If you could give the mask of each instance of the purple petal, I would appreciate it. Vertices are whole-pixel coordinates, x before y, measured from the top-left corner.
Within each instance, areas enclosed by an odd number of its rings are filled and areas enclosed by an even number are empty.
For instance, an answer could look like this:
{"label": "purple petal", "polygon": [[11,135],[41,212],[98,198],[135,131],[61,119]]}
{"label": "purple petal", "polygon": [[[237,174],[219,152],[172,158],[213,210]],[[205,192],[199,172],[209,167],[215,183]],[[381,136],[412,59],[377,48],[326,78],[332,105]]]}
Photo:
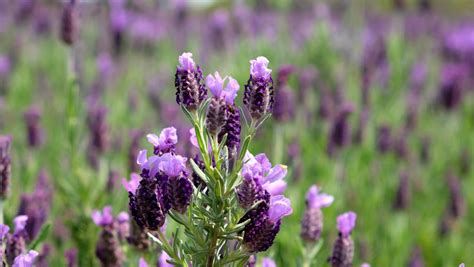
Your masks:
{"label": "purple petal", "polygon": [[342,214],[337,217],[337,224],[339,232],[344,236],[348,236],[352,231],[355,226],[357,215],[353,212],[351,211],[346,213]]}
{"label": "purple petal", "polygon": [[146,149],[144,150],[139,151],[139,153],[137,157],[137,164],[141,166],[143,166],[147,161],[147,151]]}
{"label": "purple petal", "polygon": [[266,257],[265,256],[262,260],[262,267],[275,267],[277,266],[275,262],[270,258]]}
{"label": "purple petal", "polygon": [[102,209],[104,210],[101,212],[97,210],[93,210],[92,214],[91,215],[92,219],[96,225],[100,226],[104,226],[113,224],[114,219],[112,213],[112,207],[110,206],[106,206]]}
{"label": "purple petal", "polygon": [[130,218],[128,213],[126,212],[120,212],[117,217],[117,222],[120,224],[128,222]]}
{"label": "purple petal", "polygon": [[254,77],[258,79],[258,78],[267,79],[270,75],[272,71],[272,70],[267,68],[269,63],[268,59],[262,56],[260,56],[253,60],[250,60],[250,65],[251,63],[250,70],[250,74]]}
{"label": "purple petal", "polygon": [[13,233],[17,234],[22,231],[23,231],[27,223],[28,218],[29,217],[25,215],[22,215],[15,217],[13,223],[14,221],[15,228],[15,232]]}
{"label": "purple petal", "polygon": [[181,70],[193,71],[195,68],[195,63],[193,59],[192,58],[192,53],[187,52],[189,53],[184,53],[178,58],[179,64],[178,68]]}
{"label": "purple petal", "polygon": [[292,209],[290,200],[282,195],[278,195],[280,196],[273,196],[270,201],[270,207],[268,211],[269,219],[274,222],[276,222],[285,216],[286,216],[290,215],[293,211]]}
{"label": "purple petal", "polygon": [[229,81],[226,87],[223,91],[224,96],[227,103],[231,105],[234,103],[234,99],[236,98],[238,90],[240,89],[239,85],[237,81],[231,77],[228,77]]}
{"label": "purple petal", "polygon": [[162,156],[162,160],[160,163],[160,170],[164,172],[167,175],[172,177],[176,177],[186,170],[186,164],[187,158],[183,157],[179,155],[173,155],[169,153],[167,153]]}
{"label": "purple petal", "polygon": [[362,267],[370,267],[370,264],[366,263],[362,263],[361,266]]}
{"label": "purple petal", "polygon": [[127,181],[124,177],[122,180],[122,184],[127,191],[133,193],[135,193],[139,185],[141,178],[138,174],[134,173],[132,173],[131,176],[130,181]]}
{"label": "purple petal", "polygon": [[102,225],[101,224],[102,216],[100,211],[98,210],[93,210],[91,214],[91,217],[95,225],[96,224],[98,226]]}
{"label": "purple petal", "polygon": [[263,173],[264,171],[264,173],[269,172],[272,166],[270,161],[267,156],[263,153],[261,153],[257,155],[256,154],[255,158],[260,165],[261,165]]}
{"label": "purple petal", "polygon": [[162,267],[172,267],[175,266],[171,264],[166,261],[171,260],[171,257],[164,251],[163,250],[159,258],[159,266]]}
{"label": "purple petal", "polygon": [[14,260],[12,267],[32,267],[35,260],[39,253],[33,250],[30,250],[28,253],[17,256]]}
{"label": "purple petal", "polygon": [[191,143],[194,147],[199,148],[199,145],[197,140],[196,133],[194,128],[191,128],[189,131],[190,135],[190,139],[189,139]]}
{"label": "purple petal", "polygon": [[222,79],[219,73],[216,71],[214,75],[214,76],[210,74],[206,77],[206,85],[210,90],[213,95],[218,98],[221,97],[224,85],[225,79],[227,78]]}
{"label": "purple petal", "polygon": [[265,178],[266,181],[271,182],[272,182],[283,179],[286,176],[287,172],[287,166],[279,164],[280,165],[278,165],[271,169],[270,170],[268,174]]}
{"label": "purple petal", "polygon": [[[458,266],[461,267],[465,267],[465,265],[466,264],[462,263]],[[369,265],[369,267],[370,267],[370,266]]]}
{"label": "purple petal", "polygon": [[173,145],[176,145],[178,141],[177,131],[176,128],[172,127],[168,127],[168,128],[163,129],[161,133],[160,132],[159,143],[160,148],[165,149],[166,149]]}
{"label": "purple petal", "polygon": [[286,190],[287,186],[287,182],[286,182],[282,180],[277,180],[277,181],[269,183],[264,184],[263,187],[264,189],[268,191],[268,193],[272,196],[282,195],[285,190]]}
{"label": "purple petal", "polygon": [[146,137],[149,143],[153,145],[154,147],[158,147],[160,143],[159,142],[159,137],[155,134],[148,134]]}
{"label": "purple petal", "polygon": [[0,244],[4,238],[9,231],[10,230],[9,226],[4,224],[0,224]]}
{"label": "purple petal", "polygon": [[138,266],[141,267],[148,267],[148,265],[146,261],[142,258],[141,259],[140,257]]}
{"label": "purple petal", "polygon": [[314,208],[322,208],[327,207],[332,204],[333,200],[334,202],[334,197],[330,195],[323,193],[319,194],[319,189],[316,185],[312,185],[308,191],[306,198],[309,207]]}

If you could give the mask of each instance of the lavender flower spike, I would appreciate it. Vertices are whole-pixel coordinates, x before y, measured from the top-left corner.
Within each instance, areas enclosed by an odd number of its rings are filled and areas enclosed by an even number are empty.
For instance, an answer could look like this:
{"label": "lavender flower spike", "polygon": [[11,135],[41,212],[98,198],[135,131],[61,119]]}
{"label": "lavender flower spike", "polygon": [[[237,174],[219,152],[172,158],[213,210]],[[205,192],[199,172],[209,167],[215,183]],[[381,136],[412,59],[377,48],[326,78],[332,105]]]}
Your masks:
{"label": "lavender flower spike", "polygon": [[15,229],[14,234],[18,234],[22,232],[25,228],[28,220],[28,216],[24,215],[20,215],[20,216],[15,217],[13,221],[15,226]]}
{"label": "lavender flower spike", "polygon": [[245,228],[244,239],[243,241],[246,248],[250,253],[265,251],[272,245],[274,240],[280,229],[281,219],[286,216],[290,215],[293,211],[291,205],[290,200],[281,195],[279,196],[275,196],[270,199],[270,203],[267,210],[264,205],[260,205],[257,209],[251,212],[250,217],[251,221]]}
{"label": "lavender flower spike", "polygon": [[337,217],[337,222],[339,233],[339,237],[334,243],[332,255],[329,260],[332,266],[333,267],[345,267],[352,266],[353,257],[354,253],[354,244],[350,236],[352,231],[355,226],[357,215],[353,212],[348,212],[341,215]]}
{"label": "lavender flower spike", "polygon": [[154,134],[149,134],[146,136],[149,143],[151,143],[154,147],[154,154],[157,155],[161,155],[165,153],[173,152],[175,151],[175,147],[178,141],[177,132],[176,128],[172,127],[168,127],[168,128],[163,129],[159,136],[158,136]]}
{"label": "lavender flower spike", "polygon": [[13,267],[33,267],[33,265],[37,256],[39,255],[39,253],[33,250],[30,250],[28,253],[22,254],[16,257],[12,266]]}
{"label": "lavender flower spike", "polygon": [[184,213],[190,203],[193,190],[192,183],[187,177],[186,167],[185,163],[187,159],[181,156],[177,155],[168,155],[168,159],[164,159],[160,166],[161,171],[168,176],[168,180],[166,184],[165,197],[165,201],[170,204],[171,208],[181,213]]}
{"label": "lavender flower spike", "polygon": [[4,136],[0,135],[0,200],[4,200],[7,196],[9,184],[11,177],[11,160],[10,156],[11,136]]}
{"label": "lavender flower spike", "polygon": [[321,208],[328,207],[334,201],[334,197],[330,195],[323,193],[319,193],[319,189],[316,185],[312,185],[309,190],[306,197],[306,207],[301,225],[301,236],[305,241],[310,242],[317,242],[320,238],[323,226],[323,216]]}
{"label": "lavender flower spike", "polygon": [[[215,72],[214,76],[208,75],[206,79],[206,84],[209,88],[214,97],[211,100],[207,114],[206,121],[206,125],[209,132],[212,136],[216,136],[221,130],[221,128],[225,126],[228,115],[228,105],[233,105],[239,86],[236,80],[230,77],[226,77],[222,78],[218,72]],[[227,79],[229,79],[227,86],[224,87],[224,84]]]}
{"label": "lavender flower spike", "polygon": [[191,111],[195,111],[203,100],[207,97],[207,91],[204,86],[203,81],[202,72],[200,68],[194,61],[191,53],[184,53],[178,58],[179,64],[176,71],[175,78],[175,86],[177,90],[176,95],[176,100],[178,104],[182,105]]}
{"label": "lavender flower spike", "polygon": [[273,81],[271,75],[271,69],[268,69],[269,60],[264,57],[258,57],[258,58],[250,61],[250,77],[245,88],[244,97],[243,101],[250,113],[253,119],[257,120],[263,117],[267,113],[272,111],[273,103],[274,102],[273,97],[274,94],[273,89]]}
{"label": "lavender flower spike", "polygon": [[140,258],[139,260],[138,267],[149,267],[148,263],[144,260],[146,259]]}

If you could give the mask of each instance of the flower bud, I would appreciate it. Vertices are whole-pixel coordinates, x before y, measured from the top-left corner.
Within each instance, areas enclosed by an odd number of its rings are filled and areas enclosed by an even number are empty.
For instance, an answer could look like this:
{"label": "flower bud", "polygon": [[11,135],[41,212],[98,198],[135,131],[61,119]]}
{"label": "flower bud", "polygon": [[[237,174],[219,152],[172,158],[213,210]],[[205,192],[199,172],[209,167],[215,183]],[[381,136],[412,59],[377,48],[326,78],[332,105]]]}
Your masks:
{"label": "flower bud", "polygon": [[176,95],[176,100],[179,105],[183,105],[185,107],[190,111],[195,111],[198,107],[204,100],[207,96],[207,91],[203,83],[203,79],[201,70],[199,66],[193,61],[191,53],[183,53],[179,58],[179,65],[177,68],[175,76],[175,86],[177,90]]}
{"label": "flower bud", "polygon": [[250,77],[245,88],[243,103],[246,106],[254,120],[258,120],[268,113],[272,111],[274,99],[273,81],[271,75],[272,70],[268,68],[268,59],[264,57],[258,57],[255,59],[250,61],[251,65],[250,70]]}
{"label": "flower bud", "polygon": [[64,5],[62,13],[61,22],[61,30],[60,35],[62,40],[66,45],[71,46],[75,43],[78,33],[77,16],[77,12],[75,4],[75,0],[71,0]]}

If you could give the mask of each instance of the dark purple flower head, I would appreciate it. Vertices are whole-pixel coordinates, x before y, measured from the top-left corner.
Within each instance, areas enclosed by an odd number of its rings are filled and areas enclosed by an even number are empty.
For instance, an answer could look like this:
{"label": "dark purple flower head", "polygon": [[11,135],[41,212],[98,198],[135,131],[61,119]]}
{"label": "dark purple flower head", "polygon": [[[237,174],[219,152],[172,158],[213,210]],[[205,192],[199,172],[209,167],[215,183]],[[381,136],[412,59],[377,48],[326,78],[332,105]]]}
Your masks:
{"label": "dark purple flower head", "polygon": [[282,86],[286,84],[288,80],[289,76],[289,75],[293,73],[295,69],[294,66],[290,65],[283,65],[278,69],[277,80],[278,86]]}
{"label": "dark purple flower head", "polygon": [[347,103],[342,104],[340,108],[332,123],[330,130],[329,136],[328,151],[331,156],[336,148],[344,147],[350,143],[351,131],[348,119],[348,116],[353,112],[355,108],[353,104],[349,102],[345,102]]}
{"label": "dark purple flower head", "polygon": [[222,127],[218,137],[219,143],[223,139],[224,135],[228,134],[227,135],[226,145],[229,150],[230,158],[234,157],[238,150],[240,146],[240,142],[241,140],[240,136],[241,132],[240,111],[238,107],[234,104],[232,105],[226,105],[226,111],[227,117],[224,126]]}
{"label": "dark purple flower head", "polygon": [[203,79],[201,69],[194,61],[191,53],[183,53],[179,58],[179,64],[176,71],[175,78],[175,86],[177,90],[176,95],[176,99],[177,103],[184,106],[191,111],[195,111],[198,107],[204,100],[207,96],[207,91],[203,83]]}
{"label": "dark purple flower head", "polygon": [[345,237],[349,236],[355,226],[357,215],[353,212],[349,212],[342,214],[337,217],[337,227],[341,235]]}
{"label": "dark purple flower head", "polygon": [[389,126],[387,125],[383,125],[378,128],[377,137],[377,148],[379,152],[384,153],[389,151],[392,145],[391,130]]}
{"label": "dark purple flower head", "polygon": [[305,241],[310,242],[315,242],[319,240],[322,231],[323,225],[323,215],[320,208],[328,207],[334,201],[334,197],[330,195],[323,193],[319,193],[319,188],[315,185],[310,187],[306,196],[306,207],[301,225],[301,236]]}
{"label": "dark purple flower head", "polygon": [[174,152],[175,152],[176,146],[178,142],[178,138],[176,128],[172,127],[168,127],[168,128],[163,129],[159,136],[158,136],[154,134],[148,134],[147,136],[148,142],[152,144],[154,147],[154,154],[157,155],[161,155],[165,153]]}
{"label": "dark purple flower head", "polygon": [[77,38],[78,33],[77,16],[77,11],[75,5],[75,0],[70,0],[64,5],[61,20],[61,30],[60,35],[62,40],[66,45],[71,46],[73,45]]}
{"label": "dark purple flower head", "polygon": [[30,147],[34,148],[39,146],[43,143],[44,139],[44,132],[40,125],[41,115],[41,111],[38,107],[34,106],[31,106],[24,114],[24,115],[27,131],[27,140]]}
{"label": "dark purple flower head", "polygon": [[272,70],[268,68],[269,62],[267,58],[260,56],[255,59],[250,61],[250,77],[245,88],[244,97],[243,101],[250,113],[253,119],[257,120],[263,117],[267,113],[271,112],[273,108],[273,94],[274,96],[273,87],[273,82],[271,74]]}
{"label": "dark purple flower head", "polygon": [[399,183],[394,204],[394,208],[397,209],[402,210],[407,208],[409,204],[410,198],[410,183],[409,176],[407,172],[402,172],[400,175],[399,179]]}
{"label": "dark purple flower head", "polygon": [[243,219],[250,219],[251,221],[246,226],[244,230],[244,245],[248,251],[252,253],[264,251],[268,249],[272,245],[274,240],[280,229],[281,220],[283,217],[291,214],[292,210],[289,199],[281,196],[277,196],[271,197],[269,205],[267,208],[261,205],[247,214]]}
{"label": "dark purple flower head", "polygon": [[277,78],[277,88],[275,96],[275,105],[273,110],[273,114],[278,121],[286,121],[292,118],[294,114],[294,101],[295,101],[293,93],[291,89],[289,88],[287,83],[289,75],[294,72],[294,67],[291,65],[284,65],[279,68]]}
{"label": "dark purple flower head", "polygon": [[463,91],[463,82],[468,72],[464,65],[454,64],[447,64],[442,68],[441,75],[441,80],[438,98],[438,102],[446,109],[451,110],[457,107],[461,103]]}
{"label": "dark purple flower head", "polygon": [[98,162],[99,156],[103,154],[107,150],[109,143],[109,129],[106,118],[107,118],[107,107],[100,105],[93,104],[89,107],[87,119],[87,123],[89,130],[90,139],[89,142],[87,155],[90,163],[94,168],[98,168]]}
{"label": "dark purple flower head", "polygon": [[4,200],[7,196],[9,184],[11,177],[11,163],[10,152],[11,140],[12,140],[10,136],[4,136],[0,135],[0,200]]}
{"label": "dark purple flower head", "polygon": [[103,227],[112,225],[114,221],[114,218],[112,214],[112,208],[111,206],[107,206],[105,207],[104,207],[102,212],[98,210],[94,210],[91,215],[92,219],[96,225]]}

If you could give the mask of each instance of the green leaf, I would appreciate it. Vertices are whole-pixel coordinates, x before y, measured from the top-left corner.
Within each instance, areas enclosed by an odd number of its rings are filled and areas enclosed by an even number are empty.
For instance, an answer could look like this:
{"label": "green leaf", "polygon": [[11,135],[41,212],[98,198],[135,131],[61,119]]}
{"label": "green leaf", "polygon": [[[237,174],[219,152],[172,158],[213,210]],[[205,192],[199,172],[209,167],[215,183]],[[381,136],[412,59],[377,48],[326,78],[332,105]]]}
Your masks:
{"label": "green leaf", "polygon": [[39,244],[45,240],[46,240],[47,237],[50,231],[51,225],[50,223],[43,225],[36,239],[29,245],[28,249],[31,250],[35,250]]}
{"label": "green leaf", "polygon": [[210,182],[210,180],[207,176],[199,167],[192,158],[191,160],[190,158],[190,162],[194,172],[207,184],[211,183]]}

